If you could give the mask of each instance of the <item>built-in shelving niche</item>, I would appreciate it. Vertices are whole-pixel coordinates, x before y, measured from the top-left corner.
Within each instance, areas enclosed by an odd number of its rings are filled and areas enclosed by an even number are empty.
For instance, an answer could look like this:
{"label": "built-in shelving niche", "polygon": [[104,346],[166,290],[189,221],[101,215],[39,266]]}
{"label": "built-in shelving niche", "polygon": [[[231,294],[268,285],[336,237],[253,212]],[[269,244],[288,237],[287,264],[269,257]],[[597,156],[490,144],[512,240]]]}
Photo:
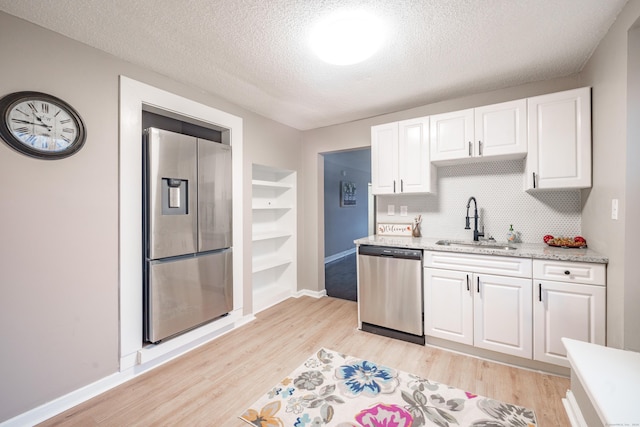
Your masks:
{"label": "built-in shelving niche", "polygon": [[252,172],[252,262],[253,284],[253,312],[256,313],[293,295],[297,289],[296,279],[297,275],[296,220],[296,172],[267,166],[254,164]]}

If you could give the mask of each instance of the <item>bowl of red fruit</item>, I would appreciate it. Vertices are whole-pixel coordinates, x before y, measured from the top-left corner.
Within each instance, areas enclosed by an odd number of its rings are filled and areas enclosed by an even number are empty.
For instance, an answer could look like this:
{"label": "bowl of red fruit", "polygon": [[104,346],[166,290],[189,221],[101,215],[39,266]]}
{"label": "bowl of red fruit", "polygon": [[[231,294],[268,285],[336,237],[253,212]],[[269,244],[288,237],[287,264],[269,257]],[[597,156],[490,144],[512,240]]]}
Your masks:
{"label": "bowl of red fruit", "polygon": [[555,237],[551,235],[544,235],[543,240],[547,245],[555,247],[568,248],[587,248],[587,243],[583,236],[567,237]]}

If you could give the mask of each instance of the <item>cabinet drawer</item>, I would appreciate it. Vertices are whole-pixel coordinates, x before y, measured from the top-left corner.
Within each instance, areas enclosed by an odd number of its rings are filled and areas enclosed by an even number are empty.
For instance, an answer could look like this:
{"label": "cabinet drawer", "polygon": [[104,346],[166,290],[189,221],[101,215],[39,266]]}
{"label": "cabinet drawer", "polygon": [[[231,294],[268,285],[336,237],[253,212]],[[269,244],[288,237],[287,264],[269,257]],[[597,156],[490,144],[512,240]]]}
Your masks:
{"label": "cabinet drawer", "polygon": [[572,282],[596,285],[606,285],[606,268],[604,264],[594,264],[575,262],[556,261],[546,260],[533,260],[533,277],[536,279],[543,279],[566,282]]}
{"label": "cabinet drawer", "polygon": [[424,251],[424,266],[428,267],[451,270],[466,271],[471,271],[477,273],[482,273],[506,276],[532,278],[532,260],[527,258],[510,257],[487,255],[480,255],[450,252],[440,252]]}

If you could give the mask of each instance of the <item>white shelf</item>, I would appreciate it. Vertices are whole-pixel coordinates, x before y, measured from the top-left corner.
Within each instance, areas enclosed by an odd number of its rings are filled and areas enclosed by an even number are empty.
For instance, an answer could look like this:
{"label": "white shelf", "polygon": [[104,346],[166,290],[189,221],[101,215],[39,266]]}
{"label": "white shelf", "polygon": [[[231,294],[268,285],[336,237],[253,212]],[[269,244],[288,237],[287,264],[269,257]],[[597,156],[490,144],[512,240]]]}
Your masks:
{"label": "white shelf", "polygon": [[260,241],[274,239],[291,237],[291,232],[287,230],[273,230],[275,231],[261,232],[254,232],[252,236],[252,241]]}
{"label": "white shelf", "polygon": [[261,187],[275,189],[289,189],[293,188],[292,184],[285,182],[270,181],[262,180],[253,180],[251,184],[255,187]]}
{"label": "white shelf", "polygon": [[255,273],[274,268],[287,265],[293,261],[289,258],[285,258],[280,256],[262,256],[264,257],[254,258],[253,261],[252,268],[252,272]]}
{"label": "white shelf", "polygon": [[292,207],[291,206],[277,205],[252,205],[252,209],[255,210],[283,210],[292,209]]}

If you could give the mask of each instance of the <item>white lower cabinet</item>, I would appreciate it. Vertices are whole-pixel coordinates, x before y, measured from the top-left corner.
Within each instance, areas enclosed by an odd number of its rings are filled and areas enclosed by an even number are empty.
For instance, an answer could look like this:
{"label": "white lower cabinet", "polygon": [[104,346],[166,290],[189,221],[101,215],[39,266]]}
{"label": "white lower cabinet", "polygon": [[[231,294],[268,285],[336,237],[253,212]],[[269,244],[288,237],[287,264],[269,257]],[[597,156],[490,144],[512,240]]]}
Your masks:
{"label": "white lower cabinet", "polygon": [[526,358],[532,358],[531,298],[531,279],[485,275],[475,275],[476,285],[474,300],[474,345],[477,347]]}
{"label": "white lower cabinet", "polygon": [[493,351],[561,366],[569,367],[565,349],[561,339],[564,337],[601,345],[605,345],[606,291],[606,265],[598,264],[456,253],[424,251],[424,289],[425,335]]}
{"label": "white lower cabinet", "polygon": [[[532,301],[531,282],[531,259],[487,256],[455,253],[425,252],[425,335],[431,336],[525,358],[532,358],[532,344],[531,305]],[[504,276],[505,273],[522,277]],[[435,268],[432,267],[444,267],[456,269]]]}
{"label": "white lower cabinet", "polygon": [[605,345],[605,305],[606,301],[605,268],[603,264],[574,263],[538,260],[534,260],[534,306],[533,310],[534,328],[534,359],[567,367],[570,366],[566,356],[566,350],[561,340],[564,337],[586,342]]}
{"label": "white lower cabinet", "polygon": [[473,346],[473,295],[470,289],[471,274],[460,271],[456,271],[425,268],[424,273],[425,293],[424,291],[425,331],[426,335],[445,339]]}

